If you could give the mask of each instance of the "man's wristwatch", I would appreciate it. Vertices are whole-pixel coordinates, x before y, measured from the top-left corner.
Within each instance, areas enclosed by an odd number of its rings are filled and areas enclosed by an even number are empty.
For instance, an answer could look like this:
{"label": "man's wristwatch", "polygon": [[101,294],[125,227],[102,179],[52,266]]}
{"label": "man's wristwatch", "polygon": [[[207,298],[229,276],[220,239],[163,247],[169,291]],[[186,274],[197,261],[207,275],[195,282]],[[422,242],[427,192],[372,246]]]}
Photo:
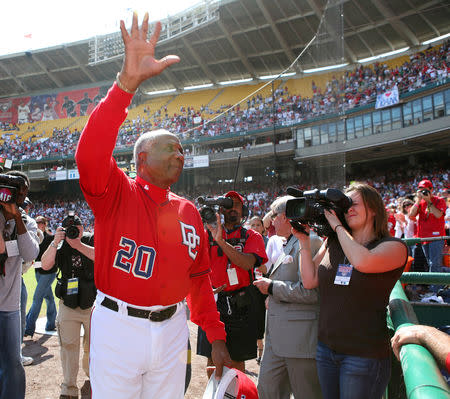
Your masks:
{"label": "man's wristwatch", "polygon": [[50,243],[50,247],[51,245],[52,247],[57,248],[57,244],[53,241]]}

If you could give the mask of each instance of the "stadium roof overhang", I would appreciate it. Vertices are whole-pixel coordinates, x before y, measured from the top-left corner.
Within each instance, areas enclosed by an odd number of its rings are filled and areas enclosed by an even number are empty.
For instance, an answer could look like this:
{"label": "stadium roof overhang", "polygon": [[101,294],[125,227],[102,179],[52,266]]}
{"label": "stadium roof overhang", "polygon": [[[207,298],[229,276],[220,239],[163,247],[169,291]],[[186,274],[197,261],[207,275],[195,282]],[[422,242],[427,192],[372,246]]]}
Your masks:
{"label": "stadium roof overhang", "polygon": [[[157,48],[157,57],[169,54],[180,55],[181,62],[143,85],[143,91],[174,89],[180,90],[189,86],[263,76],[277,74],[288,67],[315,34],[327,0],[230,0],[220,1],[213,0],[204,2],[194,9],[188,10],[163,22],[167,29],[163,33],[164,39]],[[360,59],[410,46],[411,51],[419,49],[423,41],[448,33],[450,14],[450,4],[445,0],[342,0],[344,9],[345,62],[352,64]],[[8,97],[49,92],[75,87],[88,87],[112,83],[123,62],[121,56],[95,63],[89,62],[92,55],[92,39],[58,46],[0,57],[0,97]],[[313,59],[309,58],[294,67],[299,75],[304,69],[320,67]]]}

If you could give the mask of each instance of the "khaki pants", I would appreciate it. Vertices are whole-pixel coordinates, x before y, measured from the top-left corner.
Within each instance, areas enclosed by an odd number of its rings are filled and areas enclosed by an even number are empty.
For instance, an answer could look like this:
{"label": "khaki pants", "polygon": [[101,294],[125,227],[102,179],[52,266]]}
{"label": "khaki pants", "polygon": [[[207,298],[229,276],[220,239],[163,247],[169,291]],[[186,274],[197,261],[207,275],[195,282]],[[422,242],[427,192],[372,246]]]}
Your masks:
{"label": "khaki pants", "polygon": [[89,379],[89,341],[91,308],[83,310],[78,307],[74,309],[65,306],[62,300],[59,301],[59,309],[56,321],[56,325],[59,337],[63,375],[63,381],[61,385],[61,395],[78,396],[77,377],[79,367],[80,345],[80,334],[82,324],[84,329],[83,346],[83,351],[82,368]]}

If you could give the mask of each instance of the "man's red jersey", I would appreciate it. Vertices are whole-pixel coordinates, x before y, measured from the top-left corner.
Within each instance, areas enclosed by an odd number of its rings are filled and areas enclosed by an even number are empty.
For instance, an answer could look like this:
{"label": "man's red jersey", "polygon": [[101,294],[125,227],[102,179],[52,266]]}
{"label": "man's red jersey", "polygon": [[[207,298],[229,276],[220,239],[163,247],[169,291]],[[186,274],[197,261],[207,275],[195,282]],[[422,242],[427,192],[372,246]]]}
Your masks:
{"label": "man's red jersey", "polygon": [[421,200],[419,204],[419,209],[417,223],[417,236],[422,238],[424,237],[445,236],[445,222],[444,218],[446,209],[446,204],[444,199],[436,196],[432,196],[431,201],[435,207],[443,213],[441,218],[436,218],[427,208],[427,203],[425,200]]}
{"label": "man's red jersey", "polygon": [[139,177],[133,180],[118,168],[112,156],[119,127],[125,119],[132,96],[122,91],[114,84],[105,98],[98,105],[92,114],[81,136],[76,153],[76,159],[80,175],[80,184],[86,199],[95,216],[95,282],[98,289],[108,295],[137,306],[169,305],[182,301],[187,295],[193,321],[202,326],[206,331],[210,340],[225,339],[225,333],[217,312],[211,288],[208,243],[201,218],[193,203],[166,190],[153,185]]}
{"label": "man's red jersey", "polygon": [[[229,261],[226,255],[219,256],[219,247],[216,245],[212,245],[210,251],[212,275],[211,276],[212,285],[215,287],[219,287],[226,284],[225,291],[233,291],[247,286],[251,284],[249,271],[243,269],[232,263],[229,264]],[[261,235],[253,230],[249,229],[246,232],[246,237],[245,244],[236,244],[235,248],[244,253],[251,253],[257,256],[257,260],[256,267],[267,262],[267,256],[265,251],[265,247],[263,239]],[[223,236],[225,240],[230,239],[240,239],[242,227],[240,227],[230,232],[228,232],[223,229]],[[236,270],[238,280],[238,284],[230,285],[227,270],[229,268],[235,268]],[[253,269],[251,272],[253,277]]]}

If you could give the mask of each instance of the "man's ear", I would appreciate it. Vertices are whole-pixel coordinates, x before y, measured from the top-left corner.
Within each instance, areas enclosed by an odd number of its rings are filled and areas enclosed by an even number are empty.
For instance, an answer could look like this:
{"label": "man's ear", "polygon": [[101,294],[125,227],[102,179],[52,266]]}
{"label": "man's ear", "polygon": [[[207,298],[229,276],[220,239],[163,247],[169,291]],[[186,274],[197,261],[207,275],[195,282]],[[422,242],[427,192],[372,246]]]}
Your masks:
{"label": "man's ear", "polygon": [[147,153],[144,151],[143,151],[138,154],[138,158],[136,164],[137,169],[142,165],[146,163]]}

